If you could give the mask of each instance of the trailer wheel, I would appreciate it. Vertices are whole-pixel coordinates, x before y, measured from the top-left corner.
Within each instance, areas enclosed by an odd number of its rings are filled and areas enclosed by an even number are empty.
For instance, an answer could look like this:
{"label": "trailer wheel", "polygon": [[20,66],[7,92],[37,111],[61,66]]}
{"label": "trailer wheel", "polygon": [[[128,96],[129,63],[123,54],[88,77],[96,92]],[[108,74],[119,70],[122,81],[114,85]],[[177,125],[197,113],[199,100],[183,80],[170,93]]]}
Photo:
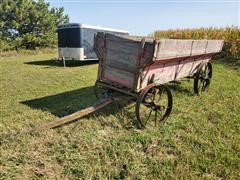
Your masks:
{"label": "trailer wheel", "polygon": [[135,110],[136,115],[139,128],[145,128],[147,124],[151,126],[156,126],[163,122],[170,114],[172,110],[173,101],[172,96],[170,89],[166,86],[164,85],[160,85],[150,84],[141,92],[137,100]]}
{"label": "trailer wheel", "polygon": [[207,90],[210,85],[212,76],[212,67],[211,63],[208,62],[208,63],[202,65],[200,69],[197,72],[194,78],[194,92],[198,95],[199,95],[203,92]]}

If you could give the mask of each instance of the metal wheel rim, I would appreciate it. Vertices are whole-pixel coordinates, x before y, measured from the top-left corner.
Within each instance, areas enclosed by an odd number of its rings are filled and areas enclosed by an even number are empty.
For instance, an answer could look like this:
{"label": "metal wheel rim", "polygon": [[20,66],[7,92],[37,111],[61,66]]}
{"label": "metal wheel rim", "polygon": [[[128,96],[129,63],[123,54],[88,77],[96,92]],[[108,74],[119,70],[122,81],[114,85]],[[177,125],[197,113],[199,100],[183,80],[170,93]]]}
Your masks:
{"label": "metal wheel rim", "polygon": [[[163,85],[158,86],[152,85],[148,85],[142,92],[137,100],[136,107],[136,116],[138,121],[139,127],[140,128],[144,128],[148,124],[153,126],[157,126],[158,125],[162,122],[170,115],[172,108],[172,96],[171,92],[169,88]],[[144,112],[143,106],[145,106],[146,110]],[[163,96],[165,96],[165,101],[163,101]]]}
{"label": "metal wheel rim", "polygon": [[206,63],[208,64],[204,64],[199,71],[198,71],[196,76],[194,80],[194,89],[195,93],[197,93],[199,95],[203,92],[207,90],[210,85],[212,76],[212,67],[211,63]]}

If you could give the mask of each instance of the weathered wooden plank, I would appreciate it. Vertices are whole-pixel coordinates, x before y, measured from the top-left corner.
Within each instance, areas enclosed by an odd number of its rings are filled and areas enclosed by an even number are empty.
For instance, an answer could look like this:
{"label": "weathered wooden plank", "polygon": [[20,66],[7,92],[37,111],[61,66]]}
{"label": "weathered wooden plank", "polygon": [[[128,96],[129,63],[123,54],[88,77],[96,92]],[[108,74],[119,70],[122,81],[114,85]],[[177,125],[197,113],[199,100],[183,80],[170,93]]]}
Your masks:
{"label": "weathered wooden plank", "polygon": [[127,43],[119,42],[108,40],[106,40],[106,48],[112,50],[117,51],[116,53],[120,54],[121,53],[125,54],[126,55],[136,55],[136,57],[139,53],[140,43],[133,43],[129,42]]}
{"label": "weathered wooden plank", "polygon": [[[113,48],[109,49],[107,49],[106,60],[106,64],[111,65],[118,66],[121,68],[129,68],[129,71],[135,71],[137,67],[138,64],[141,66],[147,64],[145,63],[150,63],[153,57],[154,45],[152,44],[148,44],[146,43],[144,48],[144,52],[142,55],[141,59],[138,58],[140,58],[140,52],[139,52],[136,54],[127,54],[123,52],[119,52],[119,50],[113,50]],[[141,62],[139,63],[139,59]],[[129,49],[126,50],[129,51]],[[137,50],[140,51],[140,49]],[[126,48],[125,46],[124,48]],[[132,51],[130,52],[132,53]]]}
{"label": "weathered wooden plank", "polygon": [[135,36],[123,35],[107,34],[106,35],[106,39],[109,40],[119,42],[132,43],[136,43],[140,42],[144,37],[145,41],[146,42],[153,42],[154,39],[149,37],[139,36]]}
{"label": "weathered wooden plank", "polygon": [[204,62],[208,62],[210,59],[206,58],[208,59],[201,59],[195,60],[190,58],[184,61],[181,61],[177,66],[175,74],[175,79],[173,80],[177,80],[188,76],[191,76],[196,72],[197,68],[200,64]]}
{"label": "weathered wooden plank", "polygon": [[153,82],[157,82],[161,84],[168,82],[170,80],[174,79],[176,68],[177,62],[173,62],[175,63],[159,64],[153,64],[149,67],[146,67],[143,73],[144,78],[145,77],[142,81],[142,84],[138,86],[142,88],[143,88],[147,86],[148,85],[150,80]]}
{"label": "weathered wooden plank", "polygon": [[193,42],[191,55],[196,55],[205,54],[207,44],[207,40],[194,40]]}
{"label": "weathered wooden plank", "polygon": [[223,42],[222,40],[208,40],[207,48],[206,49],[206,53],[215,53],[220,52],[222,48]]}
{"label": "weathered wooden plank", "polygon": [[191,52],[192,40],[185,40],[167,39],[162,39],[164,40],[160,40],[159,42],[157,54],[157,59],[160,60],[171,58],[178,57],[190,56]]}
{"label": "weathered wooden plank", "polygon": [[[210,58],[203,58],[205,59],[200,59],[196,61],[193,62],[193,65],[191,70],[189,74],[189,76],[193,76],[194,74],[195,72],[196,74],[196,70],[197,71],[200,64],[202,63],[206,63],[210,61],[212,59]],[[186,76],[181,76],[184,77]]]}
{"label": "weathered wooden plank", "polygon": [[144,79],[141,80],[141,77],[139,77],[138,82],[137,92],[148,85],[150,80],[156,83],[161,84],[180,79],[188,76],[192,76],[196,71],[198,66],[202,63],[206,63],[210,60],[209,58],[205,59],[201,59],[196,61],[190,58],[178,63],[180,62],[170,62],[163,64],[155,63],[144,69],[143,73]]}
{"label": "weathered wooden plank", "polygon": [[137,55],[129,54],[127,55],[123,53],[119,53],[114,50],[109,49],[107,50],[106,59],[106,63],[107,65],[111,65],[115,67],[118,67],[124,69],[128,69],[128,71],[132,71],[136,70],[136,63],[138,59],[138,57]]}
{"label": "weathered wooden plank", "polygon": [[134,82],[134,73],[127,72],[122,70],[119,70],[119,69],[107,66],[104,68],[106,68],[104,74],[104,79],[109,80],[113,82],[115,82],[121,85],[122,86],[132,89],[130,88],[133,88]]}

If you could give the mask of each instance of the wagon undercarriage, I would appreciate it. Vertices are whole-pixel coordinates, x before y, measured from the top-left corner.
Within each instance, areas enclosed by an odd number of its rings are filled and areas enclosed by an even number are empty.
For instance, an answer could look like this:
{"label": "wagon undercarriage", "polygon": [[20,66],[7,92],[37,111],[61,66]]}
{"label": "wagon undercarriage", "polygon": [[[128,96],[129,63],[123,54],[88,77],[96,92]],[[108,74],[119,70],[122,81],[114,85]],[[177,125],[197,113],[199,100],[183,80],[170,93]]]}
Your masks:
{"label": "wagon undercarriage", "polygon": [[[121,93],[131,97],[133,101],[136,101],[135,110],[137,124],[139,128],[143,128],[147,125],[155,126],[159,125],[164,122],[171,113],[173,106],[173,99],[171,91],[169,87],[165,84],[151,83],[148,85],[138,93],[134,93],[130,91],[125,90],[121,87],[117,87],[97,80],[95,87],[95,93],[96,97],[100,99],[104,97],[115,96]],[[193,79],[193,90],[196,95],[200,95],[203,92],[207,90],[210,85],[212,76],[212,66],[210,62],[204,63],[199,66],[197,71],[191,76],[185,77],[188,79]],[[100,88],[105,89],[100,93],[98,92]],[[175,81],[171,81],[173,82],[168,83],[175,83]],[[116,90],[119,93],[115,94]],[[176,81],[179,82],[181,81]]]}

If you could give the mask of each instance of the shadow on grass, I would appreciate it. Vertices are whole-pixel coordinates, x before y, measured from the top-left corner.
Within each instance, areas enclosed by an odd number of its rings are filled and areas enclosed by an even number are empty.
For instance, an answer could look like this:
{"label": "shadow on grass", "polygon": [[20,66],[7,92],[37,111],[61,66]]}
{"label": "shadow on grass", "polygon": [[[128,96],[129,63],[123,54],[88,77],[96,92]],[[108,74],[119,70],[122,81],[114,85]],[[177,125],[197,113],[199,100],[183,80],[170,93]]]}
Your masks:
{"label": "shadow on grass", "polygon": [[[193,96],[193,90],[188,88],[181,84],[181,80],[179,83],[169,83],[168,86],[172,91],[173,94],[175,92],[182,93],[189,96]],[[193,80],[190,80],[190,83],[193,83]]]}
{"label": "shadow on grass", "polygon": [[[68,115],[85,108],[90,106],[94,104],[97,100],[94,94],[94,86],[89,86],[91,87],[86,87],[84,88],[66,92],[58,94],[47,96],[35,99],[28,100],[20,102],[21,103],[30,107],[34,109],[39,109],[43,111],[46,111],[58,117],[62,117]],[[122,126],[126,126],[123,124],[129,124],[123,121],[124,118],[120,115],[123,113],[128,116],[130,117],[126,119],[132,120],[132,116],[130,116],[131,112],[123,112],[127,110],[122,110],[131,102],[129,101],[125,100],[121,102],[113,102],[112,104],[105,107],[91,114],[90,116],[92,115],[98,118],[99,114],[102,117],[106,117],[110,115],[114,115],[118,114],[116,118]],[[111,125],[111,123],[104,119],[98,119],[103,126],[107,126]]]}
{"label": "shadow on grass", "polygon": [[216,58],[212,61],[216,64],[220,64],[230,67],[232,69],[236,69],[236,70],[240,69],[240,59],[236,59],[228,57],[224,58]]}
{"label": "shadow on grass", "polygon": [[[37,60],[39,61],[34,61],[24,62],[24,64],[32,65],[43,66],[48,66],[63,67],[63,63],[62,61],[54,60]],[[66,66],[69,67],[82,66],[96,64],[99,62],[97,61],[93,60],[95,61],[66,61]]]}
{"label": "shadow on grass", "polygon": [[[94,93],[94,86],[89,86],[91,87],[87,87],[75,90],[53,95],[43,97],[19,102],[30,107],[34,109],[39,109],[43,111],[46,111],[58,117],[62,117],[73,113],[85,108],[93,105],[97,100]],[[135,107],[135,102],[130,97],[126,95],[126,98],[123,98],[119,101],[113,102],[112,104],[105,107],[87,116],[93,116],[104,126],[116,126],[111,122],[112,118],[105,118],[112,115],[116,116],[113,119],[116,119],[120,123],[123,128],[128,129],[132,128],[137,126],[136,122]],[[169,84],[169,86],[172,90],[189,95],[189,96],[193,94],[189,89],[187,89],[179,84]]]}
{"label": "shadow on grass", "polygon": [[34,109],[40,109],[44,111],[47,111],[54,115],[58,117],[62,117],[72,113],[78,110],[90,105],[95,99],[93,92],[94,92],[93,88],[95,87],[91,86],[90,87],[86,87],[84,88],[71,91],[65,92],[58,94],[43,97],[20,102]]}

